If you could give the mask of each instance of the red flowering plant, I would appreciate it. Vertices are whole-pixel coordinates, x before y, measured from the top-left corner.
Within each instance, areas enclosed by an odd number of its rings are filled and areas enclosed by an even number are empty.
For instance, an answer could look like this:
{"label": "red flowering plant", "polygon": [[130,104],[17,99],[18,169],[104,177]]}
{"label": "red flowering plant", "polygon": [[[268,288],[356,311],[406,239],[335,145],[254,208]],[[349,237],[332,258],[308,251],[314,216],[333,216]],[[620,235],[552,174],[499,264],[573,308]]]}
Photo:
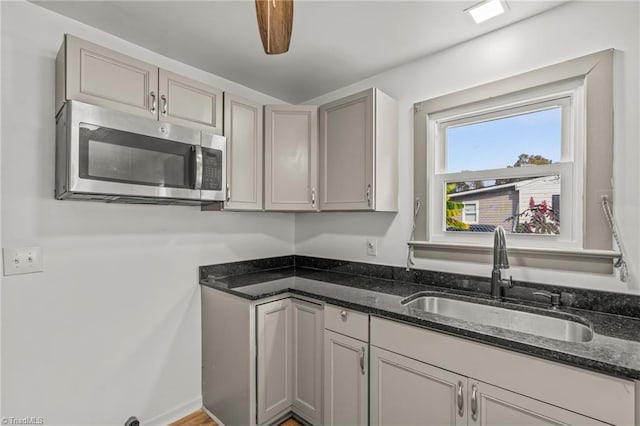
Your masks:
{"label": "red flowering plant", "polygon": [[514,233],[550,234],[560,234],[560,224],[558,215],[550,208],[545,199],[537,205],[532,196],[529,201],[529,208],[520,213],[506,219],[505,222],[512,222]]}

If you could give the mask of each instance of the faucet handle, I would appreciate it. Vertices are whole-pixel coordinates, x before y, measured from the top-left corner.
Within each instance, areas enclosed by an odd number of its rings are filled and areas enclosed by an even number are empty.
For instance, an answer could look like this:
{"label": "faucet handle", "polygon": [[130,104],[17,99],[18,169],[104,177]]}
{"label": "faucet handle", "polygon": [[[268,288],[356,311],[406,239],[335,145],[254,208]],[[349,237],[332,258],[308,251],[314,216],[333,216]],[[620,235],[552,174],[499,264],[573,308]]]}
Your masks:
{"label": "faucet handle", "polygon": [[560,294],[542,290],[540,291],[533,292],[534,297],[535,296],[542,296],[549,299],[552,308],[554,309],[560,306]]}

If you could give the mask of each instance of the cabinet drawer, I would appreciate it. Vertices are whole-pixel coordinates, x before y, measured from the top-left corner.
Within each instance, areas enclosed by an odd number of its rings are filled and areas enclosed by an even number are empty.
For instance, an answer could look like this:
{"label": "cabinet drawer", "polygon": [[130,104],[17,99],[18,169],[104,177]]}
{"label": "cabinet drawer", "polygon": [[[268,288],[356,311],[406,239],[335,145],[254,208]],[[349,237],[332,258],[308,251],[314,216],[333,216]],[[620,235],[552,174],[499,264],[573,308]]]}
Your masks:
{"label": "cabinet drawer", "polygon": [[324,320],[325,328],[366,342],[369,342],[369,326],[368,315],[350,310],[326,304],[324,312]]}

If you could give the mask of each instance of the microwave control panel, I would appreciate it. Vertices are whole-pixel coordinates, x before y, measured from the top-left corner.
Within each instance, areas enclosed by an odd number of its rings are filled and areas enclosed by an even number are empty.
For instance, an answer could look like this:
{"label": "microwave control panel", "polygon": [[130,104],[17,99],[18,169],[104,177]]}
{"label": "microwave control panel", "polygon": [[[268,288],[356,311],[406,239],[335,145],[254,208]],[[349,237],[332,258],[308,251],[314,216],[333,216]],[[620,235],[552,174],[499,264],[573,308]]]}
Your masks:
{"label": "microwave control panel", "polygon": [[203,154],[202,185],[201,190],[213,190],[217,191],[222,190],[222,152],[223,151],[204,147],[202,148]]}

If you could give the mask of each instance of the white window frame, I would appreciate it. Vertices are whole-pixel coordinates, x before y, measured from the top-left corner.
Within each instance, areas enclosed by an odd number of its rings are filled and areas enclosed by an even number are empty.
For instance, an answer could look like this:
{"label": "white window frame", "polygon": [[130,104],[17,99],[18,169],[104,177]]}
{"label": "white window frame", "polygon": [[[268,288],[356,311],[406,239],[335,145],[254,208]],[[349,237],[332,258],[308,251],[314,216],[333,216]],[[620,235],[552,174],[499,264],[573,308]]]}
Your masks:
{"label": "white window frame", "polygon": [[[500,96],[479,102],[467,104],[430,114],[427,119],[427,206],[432,206],[427,213],[430,242],[464,244],[489,244],[492,237],[490,233],[468,232],[463,231],[451,232],[446,231],[446,183],[516,177],[535,177],[549,175],[559,175],[561,179],[561,211],[573,213],[563,215],[559,235],[519,234],[509,234],[509,239],[520,247],[546,247],[581,248],[583,243],[583,235],[581,226],[583,214],[583,190],[585,183],[584,169],[585,147],[585,122],[584,79],[571,79]],[[525,167],[449,173],[446,168],[446,128],[547,109],[558,106],[562,108],[562,137],[561,162]]]}
{"label": "white window frame", "polygon": [[[464,202],[459,202],[464,205],[463,206],[461,217],[462,218],[462,222],[468,224],[479,224],[479,201],[462,201]],[[466,218],[466,206],[469,205],[475,205],[475,212],[476,220],[472,222],[473,221],[468,221]]]}

